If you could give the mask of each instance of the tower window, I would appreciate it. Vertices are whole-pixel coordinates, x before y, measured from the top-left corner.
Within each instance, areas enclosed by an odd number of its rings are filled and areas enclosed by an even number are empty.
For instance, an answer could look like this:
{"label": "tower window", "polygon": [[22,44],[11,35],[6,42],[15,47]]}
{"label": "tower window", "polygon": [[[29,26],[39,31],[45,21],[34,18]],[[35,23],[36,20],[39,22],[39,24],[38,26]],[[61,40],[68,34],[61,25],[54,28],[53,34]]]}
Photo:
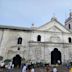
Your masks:
{"label": "tower window", "polygon": [[69,25],[69,29],[71,29],[70,23]]}
{"label": "tower window", "polygon": [[69,43],[71,43],[71,37],[68,38]]}
{"label": "tower window", "polygon": [[22,44],[22,38],[20,37],[19,36],[17,44]]}
{"label": "tower window", "polygon": [[37,37],[37,41],[41,41],[41,36],[39,34]]}

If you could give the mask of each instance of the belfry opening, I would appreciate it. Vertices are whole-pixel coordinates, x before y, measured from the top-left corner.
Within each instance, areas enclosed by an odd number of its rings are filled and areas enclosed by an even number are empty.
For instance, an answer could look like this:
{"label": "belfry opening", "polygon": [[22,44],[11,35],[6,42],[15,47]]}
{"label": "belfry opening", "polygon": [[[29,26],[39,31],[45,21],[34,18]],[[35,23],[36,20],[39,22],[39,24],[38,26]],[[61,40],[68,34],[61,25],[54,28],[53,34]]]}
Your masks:
{"label": "belfry opening", "polygon": [[59,64],[57,63],[61,64],[62,63],[61,58],[61,53],[57,48],[53,48],[55,49],[51,52],[51,64]]}

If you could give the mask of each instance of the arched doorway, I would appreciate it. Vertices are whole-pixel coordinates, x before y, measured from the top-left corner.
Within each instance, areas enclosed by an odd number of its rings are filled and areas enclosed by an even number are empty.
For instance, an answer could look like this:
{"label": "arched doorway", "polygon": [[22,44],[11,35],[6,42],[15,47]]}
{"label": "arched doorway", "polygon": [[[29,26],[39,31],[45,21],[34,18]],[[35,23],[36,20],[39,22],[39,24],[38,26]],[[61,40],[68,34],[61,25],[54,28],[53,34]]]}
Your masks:
{"label": "arched doorway", "polygon": [[14,67],[18,67],[16,66],[20,67],[21,65],[21,59],[22,59],[20,55],[18,53],[17,55],[13,57],[13,61],[12,62],[14,65]]}
{"label": "arched doorway", "polygon": [[62,62],[61,59],[61,53],[57,48],[53,48],[55,49],[51,52],[51,64],[57,64],[58,62],[59,60],[61,65]]}

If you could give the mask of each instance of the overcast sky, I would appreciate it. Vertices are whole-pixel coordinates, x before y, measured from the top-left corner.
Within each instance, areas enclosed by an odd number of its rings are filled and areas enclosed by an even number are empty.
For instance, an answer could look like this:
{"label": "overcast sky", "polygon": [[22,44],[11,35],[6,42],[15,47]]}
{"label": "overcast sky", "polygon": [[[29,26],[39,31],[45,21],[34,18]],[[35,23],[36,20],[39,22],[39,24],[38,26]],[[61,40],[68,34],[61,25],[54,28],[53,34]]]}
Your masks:
{"label": "overcast sky", "polygon": [[70,9],[72,9],[72,0],[0,0],[0,25],[7,25],[11,26],[9,25],[14,26],[27,27],[31,27],[31,24],[34,23],[35,23],[35,26],[40,26],[49,21],[50,21],[50,20],[53,16],[54,15],[56,16],[59,21],[60,21],[63,25],[65,20],[69,15]]}

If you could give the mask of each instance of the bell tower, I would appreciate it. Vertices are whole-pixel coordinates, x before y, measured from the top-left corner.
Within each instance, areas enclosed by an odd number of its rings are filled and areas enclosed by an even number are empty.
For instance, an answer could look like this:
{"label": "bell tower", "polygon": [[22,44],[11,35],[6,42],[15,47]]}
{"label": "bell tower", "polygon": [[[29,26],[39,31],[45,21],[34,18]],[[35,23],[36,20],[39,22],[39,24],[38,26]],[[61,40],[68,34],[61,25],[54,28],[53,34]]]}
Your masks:
{"label": "bell tower", "polygon": [[70,11],[69,16],[65,21],[65,26],[68,30],[72,31],[72,11],[71,13]]}

